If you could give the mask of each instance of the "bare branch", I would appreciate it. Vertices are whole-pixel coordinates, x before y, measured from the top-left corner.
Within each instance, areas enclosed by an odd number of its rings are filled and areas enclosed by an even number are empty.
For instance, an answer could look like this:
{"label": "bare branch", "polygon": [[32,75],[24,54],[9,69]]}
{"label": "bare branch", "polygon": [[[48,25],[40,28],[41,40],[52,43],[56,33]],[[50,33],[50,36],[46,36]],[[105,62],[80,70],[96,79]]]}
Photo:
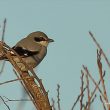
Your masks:
{"label": "bare branch", "polygon": [[88,75],[92,81],[95,85],[96,87],[99,91],[103,97],[104,98],[105,97],[98,85],[94,79],[89,72],[87,68],[87,66],[86,68],[83,64],[83,68],[84,68],[86,74],[88,74]]}
{"label": "bare branch", "polygon": [[101,96],[100,95],[100,100],[102,103],[104,110],[106,110],[105,104]]}
{"label": "bare branch", "polygon": [[97,52],[97,63],[99,71],[100,78],[102,83],[102,85],[104,96],[105,101],[108,103],[107,93],[106,90],[103,77],[102,72],[103,74],[102,69],[101,56],[101,50],[98,54],[98,49]]}
{"label": "bare branch", "polygon": [[1,41],[5,42],[4,41],[4,37],[6,28],[7,19],[5,17],[3,27],[2,37]]}
{"label": "bare branch", "polygon": [[[4,38],[5,34],[6,26],[7,21],[5,17],[4,21],[3,26],[2,36],[1,41],[4,42]],[[5,64],[5,60],[3,61],[2,62],[2,66],[0,72],[1,74],[3,72]]]}
{"label": "bare branch", "polygon": [[[1,85],[13,82],[21,80],[25,80],[24,79],[18,78],[19,79],[15,79],[7,81],[0,83],[0,85]],[[34,78],[32,75],[30,78]]]}
{"label": "bare branch", "polygon": [[[23,61],[21,57],[12,49],[7,45],[4,43],[0,42],[0,46],[2,50],[3,47],[2,53],[3,51],[5,55],[16,70],[18,73],[17,72],[17,77],[23,79],[22,82],[23,85],[30,95],[28,96],[31,96],[33,104],[35,105],[36,109],[40,110],[42,109],[51,110],[50,102],[49,101],[47,91],[45,94],[45,92],[41,86],[40,87],[40,83],[38,80],[37,83],[36,83],[34,78],[31,78],[31,76],[29,72],[28,73],[29,69],[32,73],[32,69],[28,67],[28,65],[24,62]],[[33,76],[35,75],[33,74],[32,74]],[[13,55],[12,53],[13,51]]]}
{"label": "bare branch", "polygon": [[60,108],[60,91],[59,93],[60,86],[61,85],[57,84],[57,100],[58,106],[58,110],[62,110]]}
{"label": "bare branch", "polygon": [[91,32],[89,32],[89,33],[91,37],[95,43],[96,45],[99,49],[100,50],[102,51],[102,54],[105,59],[106,62],[110,69],[110,63],[107,57],[106,56],[106,55],[102,49],[100,45],[95,38]]}
{"label": "bare branch", "polygon": [[53,110],[56,110],[55,105],[55,101],[52,97],[52,106]]}
{"label": "bare branch", "polygon": [[8,109],[9,110],[10,110],[10,108],[1,96],[0,97],[1,99]]}
{"label": "bare branch", "polygon": [[[82,94],[79,94],[77,98],[72,107],[71,110],[73,110],[76,105],[78,102]],[[83,90],[82,92],[84,93],[85,89],[86,91],[87,85]]]}
{"label": "bare branch", "polygon": [[84,95],[83,91],[84,85],[84,80],[83,82],[84,74],[82,70],[81,69],[81,73],[82,75],[80,79],[81,79],[81,85],[80,89],[81,93],[79,94],[81,94],[80,103],[80,110],[84,109],[83,108],[83,99]]}
{"label": "bare branch", "polygon": [[14,99],[10,99],[4,96],[2,96],[8,100],[5,101],[4,99],[5,102],[12,101],[31,101],[33,100],[27,99],[18,99],[20,100]]}
{"label": "bare branch", "polygon": [[90,92],[89,83],[88,74],[86,74],[86,80],[87,88],[88,100],[88,109],[86,110],[90,110]]}

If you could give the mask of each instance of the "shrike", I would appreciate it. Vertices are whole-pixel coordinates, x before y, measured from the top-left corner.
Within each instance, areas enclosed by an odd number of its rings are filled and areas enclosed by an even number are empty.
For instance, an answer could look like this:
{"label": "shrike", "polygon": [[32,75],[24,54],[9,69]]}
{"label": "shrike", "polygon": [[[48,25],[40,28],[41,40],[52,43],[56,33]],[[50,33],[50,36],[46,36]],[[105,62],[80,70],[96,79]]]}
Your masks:
{"label": "shrike", "polygon": [[54,42],[54,40],[47,37],[48,36],[44,33],[39,31],[35,32],[34,32],[30,34],[26,37],[18,42],[14,47],[12,47],[18,54],[19,55],[20,55],[22,59],[29,67],[34,68],[42,61],[46,54],[47,53],[47,49],[48,45],[50,42]]}

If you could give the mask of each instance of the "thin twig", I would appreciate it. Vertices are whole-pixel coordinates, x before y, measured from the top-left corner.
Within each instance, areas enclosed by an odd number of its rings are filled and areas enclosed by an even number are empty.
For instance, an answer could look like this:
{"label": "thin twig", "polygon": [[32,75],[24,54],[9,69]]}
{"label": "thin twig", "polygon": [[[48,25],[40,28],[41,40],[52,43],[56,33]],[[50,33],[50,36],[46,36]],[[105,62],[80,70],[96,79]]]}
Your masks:
{"label": "thin twig", "polygon": [[[73,110],[76,105],[78,102],[82,94],[79,94],[77,98],[72,107],[71,110]],[[84,93],[85,89],[86,91],[87,86],[85,87],[84,88],[82,92]]]}
{"label": "thin twig", "polygon": [[5,42],[4,41],[4,37],[6,28],[7,19],[5,17],[3,24],[3,28],[2,37],[1,41]]}
{"label": "thin twig", "polygon": [[[96,85],[92,93],[91,94],[90,100],[91,98],[92,100],[92,98],[95,93],[97,89],[97,87]],[[101,79],[100,79],[98,83],[98,87],[100,85]],[[103,76],[104,78],[105,75],[105,70]],[[99,92],[100,92],[100,91],[99,90]]]}
{"label": "thin twig", "polygon": [[81,93],[79,94],[81,94],[80,103],[80,110],[84,109],[83,108],[83,101],[84,93],[83,92],[84,84],[83,77],[84,79],[84,74],[81,69],[81,73],[82,75],[80,79],[81,79],[81,85],[80,89]]}
{"label": "thin twig", "polygon": [[1,96],[0,97],[1,99],[8,109],[9,110],[10,110],[10,108]]}
{"label": "thin twig", "polygon": [[86,110],[90,110],[90,92],[89,83],[88,74],[86,74],[86,78],[87,88],[88,100],[88,109]]}
{"label": "thin twig", "polygon": [[91,105],[93,103],[97,96],[96,93],[90,103]]}
{"label": "thin twig", "polygon": [[56,110],[55,105],[55,101],[52,97],[52,107],[53,109],[51,110]]}
{"label": "thin twig", "polygon": [[33,100],[27,99],[18,99],[20,100],[14,99],[10,99],[4,96],[2,96],[8,100],[5,101],[4,99],[5,102],[12,101],[31,101]]}
{"label": "thin twig", "polygon": [[100,78],[102,83],[102,85],[104,96],[105,101],[108,103],[108,99],[106,90],[103,77],[102,72],[103,74],[102,69],[101,56],[101,50],[98,54],[98,49],[97,52],[97,63],[99,71]]}
{"label": "thin twig", "polygon": [[[18,78],[19,79],[15,79],[7,81],[0,83],[0,85],[1,85],[13,82],[21,80],[24,80],[25,78],[24,79]],[[30,78],[34,78],[32,75]]]}
{"label": "thin twig", "polygon": [[100,100],[102,103],[104,110],[106,110],[105,104],[101,96],[100,95]]}
{"label": "thin twig", "polygon": [[0,73],[2,73],[4,69],[5,64],[5,60],[2,61],[2,66],[0,70]]}
{"label": "thin twig", "polygon": [[110,69],[110,63],[107,57],[106,56],[106,55],[102,49],[100,45],[97,41],[94,36],[90,31],[89,33],[91,37],[95,43],[96,45],[99,49],[100,50],[102,51],[102,54],[105,59],[106,62]]}
{"label": "thin twig", "polygon": [[85,71],[86,75],[87,73],[88,75],[92,81],[95,85],[96,87],[99,91],[103,97],[104,99],[105,97],[100,88],[99,87],[99,86],[91,75],[88,70],[86,66],[85,68],[84,64],[83,67]]}
{"label": "thin twig", "polygon": [[60,94],[59,89],[60,91],[60,86],[61,85],[57,84],[57,98],[58,110],[62,110],[60,108]]}
{"label": "thin twig", "polygon": [[[4,42],[4,38],[5,34],[6,26],[7,21],[5,17],[3,24],[3,28],[1,41]],[[2,66],[0,72],[1,74],[3,72],[5,64],[5,60],[2,61]]]}

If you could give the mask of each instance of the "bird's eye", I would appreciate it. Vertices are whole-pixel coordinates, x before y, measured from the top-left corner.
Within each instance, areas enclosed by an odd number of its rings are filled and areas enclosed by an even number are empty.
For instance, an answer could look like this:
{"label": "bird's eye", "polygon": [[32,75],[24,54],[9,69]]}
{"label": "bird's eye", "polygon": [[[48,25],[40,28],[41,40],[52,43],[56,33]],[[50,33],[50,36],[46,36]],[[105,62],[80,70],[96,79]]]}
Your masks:
{"label": "bird's eye", "polygon": [[35,37],[34,40],[37,42],[44,41],[46,40],[42,37]]}

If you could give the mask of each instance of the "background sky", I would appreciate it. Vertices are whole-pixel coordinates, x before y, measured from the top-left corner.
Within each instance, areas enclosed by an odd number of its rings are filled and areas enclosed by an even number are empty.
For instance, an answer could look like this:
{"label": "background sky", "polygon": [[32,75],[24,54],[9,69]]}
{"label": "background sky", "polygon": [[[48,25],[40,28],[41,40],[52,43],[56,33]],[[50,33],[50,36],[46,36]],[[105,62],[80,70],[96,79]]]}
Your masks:
{"label": "background sky", "polygon": [[[2,27],[4,18],[7,18],[7,23],[5,37],[5,41],[8,45],[12,46],[16,44],[19,40],[25,37],[30,33],[36,31],[42,31],[48,35],[51,38],[55,40],[55,42],[49,45],[48,50],[48,54],[42,62],[35,71],[36,71],[38,75],[43,81],[44,87],[45,85],[46,90],[49,90],[49,95],[50,101],[52,97],[56,100],[57,95],[56,88],[59,83],[61,87],[60,90],[61,106],[61,110],[70,110],[72,106],[80,91],[80,78],[81,74],[80,71],[82,68],[82,64],[87,65],[89,69],[92,73],[94,78],[98,79],[98,74],[96,73],[97,69],[96,62],[96,47],[92,40],[89,36],[88,31],[93,32],[97,39],[100,43],[109,58],[110,54],[110,0],[9,0],[11,1],[4,0],[0,0],[0,22],[1,26],[0,31],[0,36],[2,32]],[[11,99],[18,99],[22,98],[21,84],[18,82],[14,83],[2,85],[0,91],[0,96],[5,96]],[[0,82],[16,78],[12,70],[12,65],[7,62],[3,73],[0,78]],[[27,102],[23,110],[36,110],[31,102]],[[12,110],[17,110],[17,102],[8,102],[8,104]],[[99,110],[97,109],[103,110],[96,100],[93,106],[95,110]],[[5,110],[7,109],[3,102],[0,106],[0,109]],[[76,110],[79,110],[79,105],[77,105]],[[110,72],[108,69],[108,77]],[[108,68],[105,66],[106,70]],[[109,88],[109,84],[107,87]]]}

